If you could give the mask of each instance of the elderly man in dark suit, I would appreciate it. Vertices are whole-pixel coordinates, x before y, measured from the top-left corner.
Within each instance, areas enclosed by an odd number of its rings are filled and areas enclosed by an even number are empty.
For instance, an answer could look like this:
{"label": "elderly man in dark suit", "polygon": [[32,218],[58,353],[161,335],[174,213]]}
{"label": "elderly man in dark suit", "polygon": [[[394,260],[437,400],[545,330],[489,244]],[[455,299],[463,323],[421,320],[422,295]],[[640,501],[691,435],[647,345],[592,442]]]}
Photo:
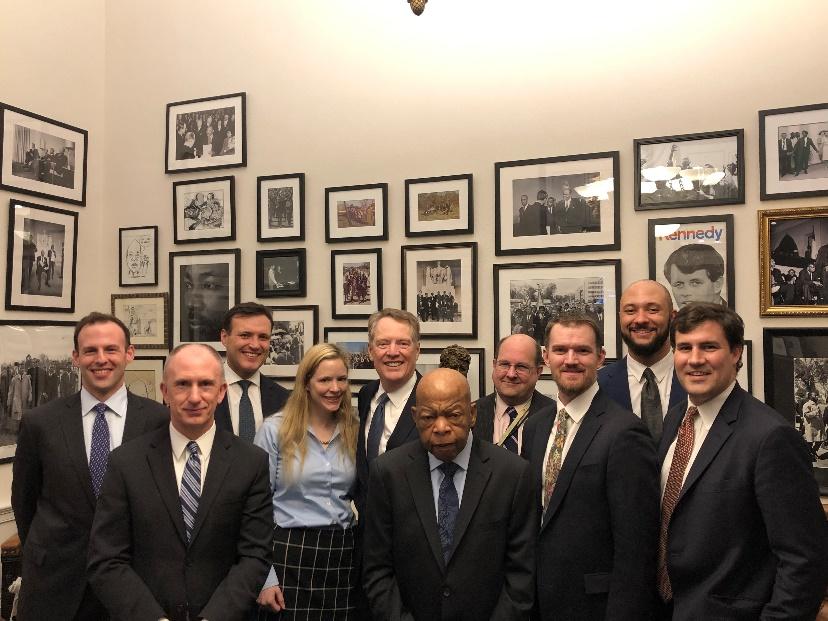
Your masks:
{"label": "elderly man in dark suit", "polygon": [[417,403],[414,412],[420,440],[383,454],[372,463],[368,500],[364,570],[364,587],[370,603],[372,617],[377,621],[404,620],[432,621],[442,619],[509,620],[528,619],[533,600],[534,538],[537,528],[529,464],[509,452],[477,439],[471,431],[475,415],[466,379],[453,369],[437,369],[424,376],[417,388]]}
{"label": "elderly man in dark suit", "polygon": [[828,530],[806,446],[793,426],[779,414],[741,389],[735,381],[744,345],[744,325],[739,315],[725,306],[698,303],[679,310],[671,330],[677,376],[690,397],[669,411],[660,447],[662,497],[658,589],[664,604],[663,617],[677,621],[704,619],[814,619],[828,583]]}
{"label": "elderly man in dark suit", "polygon": [[75,326],[73,362],[80,370],[83,386],[81,391],[43,405],[25,415],[20,429],[13,468],[12,503],[22,547],[22,581],[17,618],[21,621],[61,618],[88,621],[101,621],[107,618],[106,612],[88,586],[85,572],[87,547],[98,495],[110,450],[142,434],[164,425],[168,419],[166,407],[128,392],[124,384],[124,370],[135,355],[127,328],[118,318],[100,313],[90,313]]}

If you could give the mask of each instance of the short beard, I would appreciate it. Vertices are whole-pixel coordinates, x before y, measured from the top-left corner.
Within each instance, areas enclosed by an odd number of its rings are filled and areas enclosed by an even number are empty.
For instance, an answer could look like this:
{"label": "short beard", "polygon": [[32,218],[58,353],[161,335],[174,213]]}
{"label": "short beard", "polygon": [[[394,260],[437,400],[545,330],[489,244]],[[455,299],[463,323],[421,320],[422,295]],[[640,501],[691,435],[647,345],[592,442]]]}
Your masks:
{"label": "short beard", "polygon": [[650,343],[646,345],[641,345],[633,341],[627,333],[621,332],[622,339],[627,346],[629,351],[638,357],[643,358],[647,358],[660,351],[666,342],[669,336],[669,323],[662,332],[657,332],[654,340]]}

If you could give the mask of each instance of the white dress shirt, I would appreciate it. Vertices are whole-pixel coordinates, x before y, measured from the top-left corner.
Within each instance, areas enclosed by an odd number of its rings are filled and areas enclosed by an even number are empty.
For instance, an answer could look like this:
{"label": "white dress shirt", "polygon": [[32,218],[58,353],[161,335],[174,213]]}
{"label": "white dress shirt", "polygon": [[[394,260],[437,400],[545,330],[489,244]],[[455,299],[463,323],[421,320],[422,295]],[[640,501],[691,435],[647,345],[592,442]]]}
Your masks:
{"label": "white dress shirt", "polygon": [[[228,385],[227,397],[232,427],[234,435],[239,435],[239,406],[242,394],[242,387],[237,383],[243,379],[225,363],[224,367],[225,379]],[[261,401],[261,390],[260,386],[261,378],[261,374],[259,370],[254,375],[248,378],[251,383],[248,387],[248,393],[253,409],[256,431],[260,428],[263,421],[263,415]]]}
{"label": "white dress shirt", "polygon": [[[180,489],[182,479],[186,464],[190,454],[186,447],[191,440],[182,434],[170,423],[169,427],[174,469],[175,471],[177,489]],[[195,440],[199,447],[201,463],[201,489],[203,490],[213,444],[216,432],[216,426],[214,421],[212,426],[201,436]]]}
{"label": "white dress shirt", "polygon": [[[599,389],[598,383],[594,382],[588,389],[564,406],[560,401],[556,401],[556,414],[561,409],[565,409],[571,420],[567,432],[566,438],[562,452],[561,463],[562,467],[569,450],[580,427],[581,422],[587,413],[595,396]],[[543,463],[545,468],[551,449],[554,445],[556,430],[554,423],[548,439]],[[543,495],[543,488],[540,493]]]}
{"label": "white dress shirt", "polygon": [[[662,416],[665,416],[669,408],[674,365],[674,359],[672,350],[659,361],[649,367],[652,371],[656,379],[662,406]],[[648,367],[627,355],[628,382],[632,407],[636,416],[641,417],[641,396],[645,381],[643,376],[644,372]]]}
{"label": "white dress shirt", "polygon": [[[381,454],[385,452],[388,440],[392,434],[400,418],[417,380],[416,372],[402,387],[394,391],[388,392],[388,400],[385,405],[384,412],[384,427],[380,442],[378,454]],[[367,447],[368,435],[375,410],[382,394],[386,394],[380,382],[380,386],[372,399],[369,406],[369,415],[365,427],[365,439]]]}
{"label": "white dress shirt", "polygon": [[[108,409],[104,415],[109,429],[110,451],[121,445],[124,431],[127,410],[128,398],[126,386],[122,384],[120,388],[104,402]],[[88,392],[86,388],[80,389],[83,432],[86,454],[88,462],[91,452],[91,443],[93,426],[96,415],[94,408],[100,401]]]}

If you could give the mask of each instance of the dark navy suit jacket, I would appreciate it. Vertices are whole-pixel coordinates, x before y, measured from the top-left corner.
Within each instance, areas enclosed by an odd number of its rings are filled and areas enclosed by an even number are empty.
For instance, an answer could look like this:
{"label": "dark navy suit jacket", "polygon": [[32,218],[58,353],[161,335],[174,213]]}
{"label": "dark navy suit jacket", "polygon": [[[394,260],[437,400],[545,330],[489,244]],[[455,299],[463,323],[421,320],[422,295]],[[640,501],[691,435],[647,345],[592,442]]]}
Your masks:
{"label": "dark navy suit jacket", "polygon": [[[603,392],[624,409],[633,411],[628,380],[627,355],[619,360],[600,369],[598,373],[598,383]],[[679,382],[673,370],[673,376],[669,404],[664,410],[665,416],[667,411],[687,398],[686,392]]]}

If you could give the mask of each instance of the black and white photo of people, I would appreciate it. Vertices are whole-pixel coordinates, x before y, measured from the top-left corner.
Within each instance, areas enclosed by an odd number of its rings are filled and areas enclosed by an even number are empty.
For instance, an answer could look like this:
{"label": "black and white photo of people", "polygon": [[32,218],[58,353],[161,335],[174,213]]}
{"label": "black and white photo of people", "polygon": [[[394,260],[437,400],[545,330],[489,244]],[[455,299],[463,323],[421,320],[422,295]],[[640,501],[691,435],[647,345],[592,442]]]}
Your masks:
{"label": "black and white photo of people", "polygon": [[229,107],[184,113],[176,115],[176,160],[199,159],[234,154],[236,132],[234,107]]}

